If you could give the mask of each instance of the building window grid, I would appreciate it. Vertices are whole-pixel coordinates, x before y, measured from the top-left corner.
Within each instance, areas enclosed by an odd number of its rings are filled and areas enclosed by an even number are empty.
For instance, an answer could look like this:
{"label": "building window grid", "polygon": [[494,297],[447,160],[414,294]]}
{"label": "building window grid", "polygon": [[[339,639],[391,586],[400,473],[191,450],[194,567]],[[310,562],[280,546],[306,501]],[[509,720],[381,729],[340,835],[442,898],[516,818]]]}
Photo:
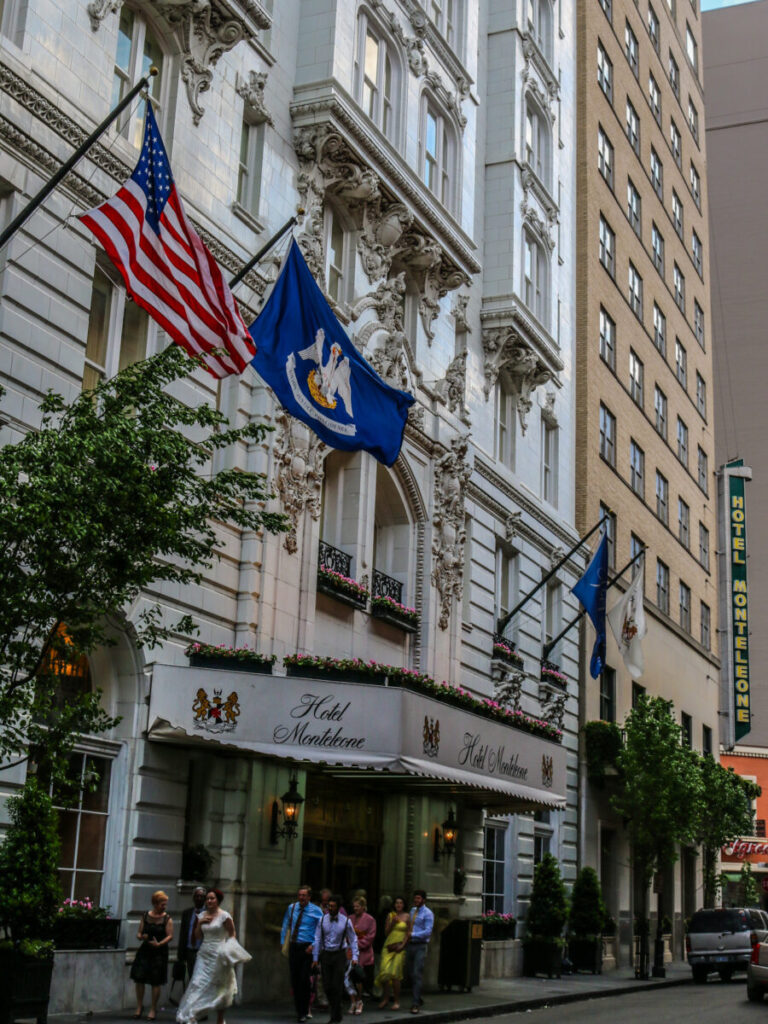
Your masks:
{"label": "building window grid", "polygon": [[687,467],[688,461],[688,430],[687,426],[679,416],[677,422],[677,455],[678,459],[683,465]]}
{"label": "building window grid", "polygon": [[629,141],[636,154],[639,155],[640,149],[640,123],[639,116],[631,101],[627,97],[626,108],[626,134]]}
{"label": "building window grid", "polygon": [[708,496],[709,490],[708,457],[704,451],[699,445],[697,460],[697,479],[698,485],[704,494]]}
{"label": "building window grid", "polygon": [[638,41],[628,21],[625,24],[625,51],[626,57],[632,71],[636,78],[639,76],[639,48]]}
{"label": "building window grid", "polygon": [[695,203],[698,208],[701,209],[701,182],[699,174],[693,162],[691,160],[690,169],[690,183],[691,193]]}
{"label": "building window grid", "polygon": [[692,99],[689,95],[688,102],[688,122],[691,133],[697,144],[699,140],[699,117],[697,109],[694,104]]}
{"label": "building window grid", "polygon": [[642,321],[643,317],[643,280],[632,262],[630,260],[628,270],[628,299],[630,307],[637,318]]}
{"label": "building window grid", "polygon": [[669,501],[668,499],[669,487],[667,479],[657,469],[656,474],[656,513],[658,518],[665,526],[668,525],[669,511]]}
{"label": "building window grid", "polygon": [[632,491],[640,497],[644,497],[644,450],[632,439],[630,442],[630,484]]}
{"label": "building window grid", "polygon": [[675,340],[675,367],[677,380],[683,388],[687,390],[687,353],[685,348],[677,337]]}
{"label": "building window grid", "polygon": [[658,305],[654,301],[653,311],[654,343],[659,352],[666,358],[666,318]]}
{"label": "building window grid", "polygon": [[367,17],[364,13],[360,15],[359,28],[359,39],[357,59],[357,92],[360,104],[366,114],[382,131],[384,135],[391,138],[394,130],[395,91],[397,84],[397,77],[390,52],[385,39],[370,25]]}
{"label": "building window grid", "polygon": [[610,466],[615,467],[616,422],[615,416],[601,403],[599,409],[600,454]]}
{"label": "building window grid", "polygon": [[597,65],[597,79],[600,87],[609,102],[613,103],[613,66],[602,44],[598,42]]}
{"label": "building window grid", "polygon": [[660,199],[663,199],[663,165],[655,149],[651,146],[650,161],[650,175],[652,187]]}
{"label": "building window grid", "polygon": [[698,45],[689,24],[686,21],[686,55],[693,69],[698,77]]}
{"label": "building window grid", "polygon": [[698,342],[703,350],[705,347],[704,320],[704,312],[698,301],[694,299],[694,332]]}
{"label": "building window grid", "polygon": [[703,243],[694,228],[692,232],[691,246],[692,260],[699,275],[701,276],[703,272]]}
{"label": "building window grid", "polygon": [[661,95],[659,87],[653,74],[649,74],[649,99],[652,112],[657,123],[661,124]]}
{"label": "building window grid", "polygon": [[676,163],[680,168],[682,161],[682,141],[680,133],[673,119],[670,120],[670,147]]}
{"label": "building window grid", "polygon": [[601,175],[612,190],[614,182],[613,176],[614,158],[614,149],[603,129],[599,127],[598,132],[598,168]]}
{"label": "building window grid", "polygon": [[495,912],[504,913],[505,881],[505,857],[504,848],[505,844],[506,826],[486,825],[484,829],[483,874],[483,891],[482,896],[484,913]]}
{"label": "building window grid", "polygon": [[[76,771],[80,784],[74,803],[62,803],[54,787],[52,794],[53,803],[58,812],[59,830],[62,840],[59,871],[59,878],[65,898],[76,899],[86,893],[91,893],[95,902],[100,902],[104,867],[104,857],[109,809],[109,797],[112,762],[109,758],[95,757],[88,753],[77,751],[70,756],[70,779]],[[94,768],[99,779],[95,789],[89,789],[85,782]]]}
{"label": "building window grid", "polygon": [[684,214],[682,202],[674,189],[672,190],[672,218],[676,233],[682,240],[684,227]]}
{"label": "building window grid", "polygon": [[685,277],[677,263],[675,261],[673,269],[673,282],[675,303],[681,311],[685,314],[686,301],[685,290]]}
{"label": "building window grid", "polygon": [[705,570],[709,572],[710,566],[710,539],[709,530],[700,521],[699,526],[699,559],[700,563]]}
{"label": "building window grid", "polygon": [[630,533],[630,558],[632,562],[631,571],[631,579],[634,580],[643,569],[644,561],[638,557],[643,552],[645,545],[643,541],[636,534]]}
{"label": "building window grid", "polygon": [[616,675],[615,670],[607,666],[605,666],[600,676],[600,720],[607,722],[615,722],[616,718]]}
{"label": "building window grid", "polygon": [[657,559],[656,570],[656,604],[660,611],[669,615],[669,569],[661,560]]}
{"label": "building window grid", "polygon": [[712,740],[712,729],[704,724],[702,727],[702,755],[713,755]]}
{"label": "building window grid", "polygon": [[607,540],[608,556],[608,564],[610,568],[615,568],[616,538],[616,517],[615,513],[611,512],[608,506],[601,502],[600,505],[600,517],[603,521]]}
{"label": "building window grid", "polygon": [[700,604],[700,641],[702,646],[708,650],[711,648],[711,612],[709,606],[702,601]]}
{"label": "building window grid", "polygon": [[644,399],[644,365],[637,355],[634,350],[630,349],[629,362],[629,373],[630,395],[634,402],[642,408]]}
{"label": "building window grid", "polygon": [[640,194],[634,185],[631,179],[628,179],[627,190],[627,216],[631,226],[637,235],[641,237],[641,213],[642,207]]}
{"label": "building window grid", "polygon": [[678,538],[681,543],[686,549],[690,549],[690,507],[682,498],[678,498]]}
{"label": "building window grid", "polygon": [[696,400],[697,408],[702,417],[706,418],[707,407],[706,396],[706,383],[701,374],[697,370],[696,375]]}
{"label": "building window grid", "polygon": [[665,251],[664,239],[654,221],[652,224],[652,260],[655,267],[661,276],[664,277],[664,249]]}
{"label": "building window grid", "polygon": [[599,258],[601,263],[611,276],[615,277],[615,234],[608,223],[601,214],[599,224]]}
{"label": "building window grid", "polygon": [[616,327],[615,322],[601,305],[599,317],[599,328],[600,356],[612,370],[615,370],[616,334]]}
{"label": "building window grid", "polygon": [[648,10],[648,33],[655,50],[659,53],[660,41],[660,25],[658,17],[655,12],[654,8],[649,3]]}
{"label": "building window grid", "polygon": [[691,633],[691,590],[689,586],[680,580],[679,589],[679,624],[686,632]]}
{"label": "building window grid", "polygon": [[668,414],[667,397],[658,385],[656,385],[654,393],[655,427],[660,436],[666,440],[667,436],[667,420]]}
{"label": "building window grid", "polygon": [[680,95],[680,75],[679,66],[671,50],[669,52],[669,80],[673,91],[679,102]]}
{"label": "building window grid", "polygon": [[599,3],[603,11],[609,22],[612,22],[612,0],[599,0]]}
{"label": "building window grid", "polygon": [[681,712],[681,741],[688,749],[692,749],[693,743],[693,739],[692,720],[691,716],[684,712]]}

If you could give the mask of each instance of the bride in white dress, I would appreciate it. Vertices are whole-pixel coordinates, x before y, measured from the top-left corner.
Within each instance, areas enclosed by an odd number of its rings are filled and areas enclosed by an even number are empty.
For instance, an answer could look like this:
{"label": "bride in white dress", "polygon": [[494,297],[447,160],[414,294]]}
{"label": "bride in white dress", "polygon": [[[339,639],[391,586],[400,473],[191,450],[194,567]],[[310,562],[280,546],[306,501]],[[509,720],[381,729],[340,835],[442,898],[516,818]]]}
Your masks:
{"label": "bride in white dress", "polygon": [[224,895],[219,890],[211,889],[206,893],[205,912],[198,917],[194,932],[195,940],[203,939],[198,951],[192,977],[179,1005],[176,1017],[178,1024],[196,1024],[197,1019],[211,1010],[217,1010],[217,1024],[224,1024],[224,1010],[232,1005],[237,989],[234,965],[238,962],[246,962],[252,958],[236,940],[234,923],[230,914],[219,908]]}

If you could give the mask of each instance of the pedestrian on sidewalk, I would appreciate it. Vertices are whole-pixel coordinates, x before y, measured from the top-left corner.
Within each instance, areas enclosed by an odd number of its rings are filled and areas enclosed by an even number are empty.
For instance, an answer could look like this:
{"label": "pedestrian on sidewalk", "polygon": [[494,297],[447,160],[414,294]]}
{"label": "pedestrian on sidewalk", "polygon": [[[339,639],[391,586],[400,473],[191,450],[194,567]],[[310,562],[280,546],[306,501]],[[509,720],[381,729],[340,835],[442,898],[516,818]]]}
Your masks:
{"label": "pedestrian on sidewalk", "polygon": [[[353,912],[350,918],[358,941],[360,977],[357,977],[357,972],[348,971],[346,987],[352,1001],[350,1012],[359,1015],[363,1009],[362,993],[372,994],[374,970],[374,957],[373,944],[377,928],[375,919],[367,911],[367,901],[364,895],[358,895],[353,901]],[[354,976],[353,989],[349,986]]]}
{"label": "pedestrian on sidewalk", "polygon": [[192,896],[193,905],[184,910],[181,917],[177,961],[185,965],[185,976],[183,980],[185,985],[191,977],[194,969],[197,952],[200,946],[200,941],[194,938],[195,927],[198,917],[204,910],[206,891],[204,886],[199,886],[194,889]]}
{"label": "pedestrian on sidewalk", "polygon": [[133,1017],[138,1020],[143,1015],[143,1002],[146,983],[151,986],[151,1006],[146,1020],[152,1021],[156,1020],[157,1008],[161,987],[167,983],[168,945],[173,937],[173,921],[167,912],[168,896],[159,889],[151,897],[152,909],[143,914],[140,921],[137,936],[141,943],[131,968],[130,975],[135,984],[136,994],[136,1011]]}
{"label": "pedestrian on sidewalk", "polygon": [[417,1014],[423,1004],[422,995],[423,972],[434,925],[434,915],[426,905],[427,895],[425,889],[414,890],[413,903],[410,913],[410,926],[406,950],[407,973],[410,978],[412,991],[412,999],[411,1014]]}
{"label": "pedestrian on sidewalk", "polygon": [[302,1024],[308,1019],[311,990],[311,976],[313,945],[317,925],[323,916],[322,909],[311,901],[311,887],[303,885],[298,888],[296,901],[290,904],[286,910],[282,925],[280,940],[282,947],[289,934],[288,959],[289,974],[298,1024]]}
{"label": "pedestrian on sidewalk", "polygon": [[385,925],[385,940],[380,963],[379,974],[376,980],[382,991],[382,998],[378,1008],[385,1009],[388,1005],[391,986],[394,996],[393,1009],[399,1009],[400,987],[404,972],[405,954],[410,928],[410,920],[404,899],[398,895],[393,902],[392,908]]}
{"label": "pedestrian on sidewalk", "polygon": [[321,965],[323,984],[329,1004],[330,1016],[328,1024],[342,1024],[342,1001],[344,993],[344,978],[348,964],[347,950],[351,950],[351,960],[353,965],[358,964],[359,956],[357,938],[353,927],[348,917],[340,912],[341,898],[333,895],[328,902],[328,911],[317,924],[313,949],[313,966]]}

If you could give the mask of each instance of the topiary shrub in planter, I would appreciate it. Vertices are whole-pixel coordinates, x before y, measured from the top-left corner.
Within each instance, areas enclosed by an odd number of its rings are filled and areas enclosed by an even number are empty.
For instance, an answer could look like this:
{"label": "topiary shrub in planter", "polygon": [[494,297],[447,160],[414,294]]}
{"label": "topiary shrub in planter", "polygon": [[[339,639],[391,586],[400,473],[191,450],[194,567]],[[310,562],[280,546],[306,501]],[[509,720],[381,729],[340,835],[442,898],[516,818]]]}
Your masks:
{"label": "topiary shrub in planter", "polygon": [[593,973],[601,973],[602,963],[602,943],[601,936],[606,918],[606,912],[602,897],[600,883],[596,872],[591,867],[584,867],[578,874],[572,890],[569,923],[569,954],[575,970],[588,970]]}
{"label": "topiary shrub in planter", "polygon": [[35,1017],[43,1024],[46,1020],[53,964],[53,927],[61,896],[58,874],[60,843],[57,827],[57,816],[50,797],[32,776],[27,781],[20,794],[7,802],[11,822],[0,849],[0,924],[6,937],[0,944],[0,975],[4,980],[1,1019],[13,1021],[19,1018]]}
{"label": "topiary shrub in planter", "polygon": [[536,867],[526,925],[526,936],[523,941],[524,955],[524,972],[527,977],[542,973],[550,977],[559,977],[561,973],[562,955],[565,943],[561,935],[568,919],[568,904],[564,885],[557,860],[552,854],[547,853]]}

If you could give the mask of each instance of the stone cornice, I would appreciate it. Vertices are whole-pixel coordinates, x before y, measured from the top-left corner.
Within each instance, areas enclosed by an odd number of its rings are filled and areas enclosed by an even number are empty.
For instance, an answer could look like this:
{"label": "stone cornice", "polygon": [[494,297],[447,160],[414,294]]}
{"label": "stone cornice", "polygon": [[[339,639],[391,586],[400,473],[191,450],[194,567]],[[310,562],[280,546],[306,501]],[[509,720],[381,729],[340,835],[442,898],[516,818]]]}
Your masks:
{"label": "stone cornice", "polygon": [[564,366],[554,339],[530,313],[518,297],[514,295],[502,297],[504,301],[496,306],[496,299],[493,307],[481,310],[480,316],[483,330],[500,329],[508,327],[521,337],[524,342],[534,351],[542,363],[554,374],[562,370]]}
{"label": "stone cornice", "polygon": [[358,150],[362,157],[383,180],[399,201],[409,206],[467,275],[478,273],[482,267],[472,252],[476,247],[454,219],[442,209],[414,172],[404,164],[401,158],[336,82],[329,81],[298,88],[294,91],[295,99],[290,108],[295,128],[307,127],[329,122],[344,136],[350,146]]}
{"label": "stone cornice", "polygon": [[456,82],[457,86],[461,87],[462,82],[466,84],[467,88],[472,85],[474,81],[456,53],[450,48],[441,34],[430,20],[421,4],[415,0],[400,0],[417,35],[425,39],[427,44]]}
{"label": "stone cornice", "polygon": [[530,33],[522,33],[524,54],[527,60],[530,60],[545,83],[550,94],[555,99],[559,96],[560,88],[558,79],[549,62]]}
{"label": "stone cornice", "polygon": [[[563,524],[548,514],[517,487],[500,475],[485,459],[482,453],[475,449],[474,466],[475,475],[496,489],[509,499],[513,506],[523,511],[569,548],[579,539],[575,527],[570,530]],[[502,506],[489,496],[488,490],[472,479],[469,485],[470,493],[474,500],[486,508],[490,502],[503,513],[499,518],[502,522],[510,515],[510,508]],[[571,559],[568,564],[574,572],[581,573],[584,567]],[[533,543],[541,547],[542,536],[534,531]]]}

